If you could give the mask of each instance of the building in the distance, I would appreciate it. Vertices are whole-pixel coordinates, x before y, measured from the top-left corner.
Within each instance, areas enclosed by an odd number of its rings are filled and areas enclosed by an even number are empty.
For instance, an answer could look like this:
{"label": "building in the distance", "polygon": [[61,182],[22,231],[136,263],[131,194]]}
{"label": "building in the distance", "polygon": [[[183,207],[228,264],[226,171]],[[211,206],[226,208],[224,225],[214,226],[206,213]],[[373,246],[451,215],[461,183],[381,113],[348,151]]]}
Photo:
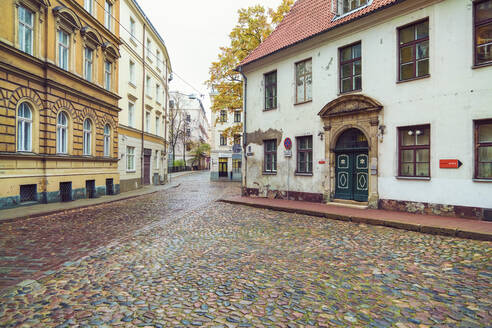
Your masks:
{"label": "building in the distance", "polygon": [[121,34],[121,58],[119,66],[120,77],[119,84],[121,98],[119,103],[121,110],[119,117],[119,158],[120,188],[122,192],[132,190],[148,184],[159,184],[167,182],[167,157],[166,150],[168,87],[168,82],[172,71],[169,57],[164,41],[135,0],[121,0],[121,24],[126,28]]}
{"label": "building in the distance", "polygon": [[67,201],[119,192],[118,155],[118,94],[119,24],[119,0],[106,1],[106,11],[91,0],[1,0],[0,5],[2,20],[0,27],[0,184],[0,209],[28,204]]}
{"label": "building in the distance", "polygon": [[185,166],[195,170],[205,170],[209,169],[210,158],[208,152],[202,152],[200,157],[194,152],[200,144],[209,144],[209,136],[208,134],[210,126],[204,106],[199,96],[193,95],[189,95],[175,91],[170,92],[170,104],[177,113],[174,118],[173,122],[177,137],[174,149],[174,161],[182,161]]}
{"label": "building in the distance", "polygon": [[[211,146],[211,158],[210,177],[212,181],[220,180],[241,181],[242,175],[242,111],[238,110],[232,111],[223,109],[216,111],[212,111],[211,116],[211,136],[210,140]],[[212,104],[214,100],[215,92],[213,89],[210,95]]]}
{"label": "building in the distance", "polygon": [[[243,190],[245,194],[276,198],[287,198],[318,202],[351,203],[377,208],[441,215],[491,219],[492,189],[492,0],[378,0],[350,1],[302,0],[297,2],[275,31],[241,63],[239,68],[247,78],[245,118],[247,155],[244,163]],[[291,153],[285,152],[284,142],[287,137],[292,141]]]}

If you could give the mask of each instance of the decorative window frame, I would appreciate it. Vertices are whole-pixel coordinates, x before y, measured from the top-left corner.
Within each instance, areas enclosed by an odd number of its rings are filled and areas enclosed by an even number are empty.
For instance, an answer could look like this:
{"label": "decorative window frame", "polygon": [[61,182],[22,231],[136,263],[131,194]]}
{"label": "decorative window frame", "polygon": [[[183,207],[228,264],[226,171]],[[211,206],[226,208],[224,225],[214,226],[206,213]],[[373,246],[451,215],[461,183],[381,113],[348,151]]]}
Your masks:
{"label": "decorative window frame", "polygon": [[[72,132],[73,120],[69,112],[70,111],[68,111],[64,109],[60,109],[56,114],[56,153],[60,155],[70,155],[72,154],[73,144]],[[67,151],[64,153],[62,152],[58,152],[58,137],[59,139],[58,130],[58,118],[61,113],[65,114],[65,115],[67,119],[67,125],[66,129],[67,137],[66,143]]]}
{"label": "decorative window frame", "polygon": [[[85,156],[93,156],[96,152],[96,148],[95,150],[96,144],[96,128],[97,128],[94,120],[90,117],[85,117],[82,122],[82,155]],[[88,154],[86,153],[84,148],[85,136],[85,129],[84,124],[87,119],[91,123],[91,127],[90,136],[91,137],[90,144],[90,150]]]}
{"label": "decorative window frame", "polygon": [[74,71],[75,63],[76,39],[76,33],[81,30],[82,26],[79,18],[73,11],[66,7],[62,6],[58,6],[52,9],[55,19],[55,61],[57,66],[61,68],[59,64],[60,57],[59,46],[59,31],[62,31],[68,34],[69,38],[68,53],[68,66],[66,70],[71,72]]}
{"label": "decorative window frame", "polygon": [[[16,152],[27,153],[39,153],[39,109],[31,99],[27,98],[21,98],[17,103],[16,107],[15,126],[15,142]],[[31,112],[31,140],[30,144],[31,146],[29,150],[19,150],[19,139],[18,141],[19,133],[18,129],[19,117],[19,109],[22,103],[27,103]]]}
{"label": "decorative window frame", "polygon": [[80,32],[82,37],[83,45],[83,54],[82,58],[83,66],[83,76],[86,80],[85,63],[86,57],[85,48],[93,49],[93,56],[92,79],[90,82],[96,84],[100,84],[100,81],[98,81],[99,65],[98,66],[99,58],[99,49],[103,44],[102,39],[99,33],[93,28],[88,26],[84,26]]}
{"label": "decorative window frame", "polygon": [[[336,11],[332,10],[333,11],[335,15],[332,21],[335,21],[343,18],[354,13],[363,9],[373,4],[373,0],[368,0],[367,4],[363,5],[345,13],[343,13],[343,0],[331,0],[332,4],[331,3],[331,8],[335,8],[336,6]],[[338,6],[341,2],[342,6],[340,9]],[[337,4],[335,7],[335,3]]]}
{"label": "decorative window frame", "polygon": [[[105,123],[103,126],[103,156],[106,157],[112,157],[111,155],[113,150],[112,143],[113,130],[110,124],[109,123]],[[106,154],[106,139],[108,139],[108,154]],[[106,127],[109,127],[109,135],[106,134]]]}
{"label": "decorative window frame", "polygon": [[44,32],[45,27],[43,26],[44,22],[44,18],[45,10],[48,10],[48,5],[42,0],[14,0],[14,15],[13,24],[14,42],[13,46],[20,51],[19,21],[19,7],[22,6],[34,13],[33,21],[32,54],[27,53],[22,51],[24,53],[31,56],[39,58],[41,55],[41,50],[42,42],[41,38]]}

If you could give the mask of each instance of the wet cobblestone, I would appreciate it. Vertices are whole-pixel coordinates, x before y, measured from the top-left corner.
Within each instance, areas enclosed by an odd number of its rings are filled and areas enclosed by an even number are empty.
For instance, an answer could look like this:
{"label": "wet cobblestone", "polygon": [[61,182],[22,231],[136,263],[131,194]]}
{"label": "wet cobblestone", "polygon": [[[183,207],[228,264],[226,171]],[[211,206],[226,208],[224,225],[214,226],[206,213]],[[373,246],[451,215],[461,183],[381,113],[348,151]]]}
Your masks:
{"label": "wet cobblestone", "polygon": [[[141,220],[138,230],[125,229],[126,238],[103,247],[81,259],[74,256],[55,272],[36,281],[25,281],[14,290],[3,296],[0,305],[0,326],[13,327],[331,327],[489,327],[492,321],[492,243],[423,234],[381,227],[357,224],[212,202],[220,193],[227,192],[226,185],[206,183],[207,176],[189,177],[180,191],[155,194],[139,202],[135,201],[125,205],[129,215],[134,206]],[[99,215],[113,216],[116,221],[122,214],[108,205]],[[206,193],[197,192],[203,187]]]}

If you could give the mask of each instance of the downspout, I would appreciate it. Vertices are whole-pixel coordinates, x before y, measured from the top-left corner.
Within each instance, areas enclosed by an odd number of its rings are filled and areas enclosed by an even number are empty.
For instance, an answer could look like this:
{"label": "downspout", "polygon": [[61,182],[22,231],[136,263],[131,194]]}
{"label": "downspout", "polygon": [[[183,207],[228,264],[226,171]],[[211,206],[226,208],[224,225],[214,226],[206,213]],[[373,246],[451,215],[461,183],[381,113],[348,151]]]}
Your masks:
{"label": "downspout", "polygon": [[142,61],[143,65],[142,74],[142,103],[141,126],[141,186],[144,187],[144,175],[145,171],[144,166],[144,123],[145,103],[145,90],[146,86],[145,82],[146,72],[145,53],[146,49],[145,47],[146,41],[145,37],[146,35],[146,25],[144,22],[143,27],[143,31],[142,54]]}
{"label": "downspout", "polygon": [[168,115],[168,91],[169,93],[168,85],[169,81],[168,80],[168,65],[167,60],[165,61],[166,67],[165,93],[164,120],[164,125],[165,129],[164,134],[164,143],[165,163],[162,164],[165,168],[164,180],[165,184],[167,182],[168,168],[168,146],[167,137]]}
{"label": "downspout", "polygon": [[244,74],[241,66],[233,70],[242,75],[243,79],[243,111],[244,115],[243,132],[243,143],[244,173],[242,177],[242,181],[241,192],[242,196],[248,196],[246,191],[247,187],[247,157],[246,153],[247,149],[247,96],[247,78]]}
{"label": "downspout", "polygon": [[[44,74],[44,98],[45,102],[44,105],[47,106],[48,102],[48,93],[47,89],[48,85],[47,81],[48,77],[47,75],[48,65],[47,66],[48,58],[48,9],[44,9],[44,32],[45,36],[44,41],[45,45],[44,46],[44,58],[45,58],[43,74]],[[48,185],[47,164],[46,159],[47,158],[43,157],[42,162],[44,190],[42,193],[42,203],[48,203]],[[41,115],[38,115],[39,129],[39,133],[41,125],[40,123]],[[39,142],[42,140],[39,137],[38,142],[38,146],[40,150]]]}

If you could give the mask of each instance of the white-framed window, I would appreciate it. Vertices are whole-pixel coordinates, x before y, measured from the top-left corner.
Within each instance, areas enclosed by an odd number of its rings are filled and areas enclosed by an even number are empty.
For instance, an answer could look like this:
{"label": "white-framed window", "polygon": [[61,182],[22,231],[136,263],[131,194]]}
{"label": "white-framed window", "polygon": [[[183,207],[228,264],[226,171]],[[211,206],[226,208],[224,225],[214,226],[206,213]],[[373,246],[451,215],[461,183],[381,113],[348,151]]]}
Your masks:
{"label": "white-framed window", "polygon": [[156,65],[157,69],[159,69],[160,71],[161,67],[161,54],[159,50],[156,50]]}
{"label": "white-framed window", "polygon": [[157,149],[155,153],[156,163],[156,169],[159,170],[160,168],[160,163],[159,152]]}
{"label": "white-framed window", "polygon": [[127,164],[127,168],[126,166],[127,171],[135,171],[135,147],[127,146],[126,148]]}
{"label": "white-framed window", "polygon": [[130,82],[135,85],[136,85],[136,78],[135,67],[135,63],[132,61],[130,61],[129,64],[129,68]]}
{"label": "white-framed window", "polygon": [[19,6],[18,11],[18,19],[19,23],[18,24],[19,46],[20,50],[33,56],[34,22],[34,13],[23,6]]}
{"label": "white-framed window", "polygon": [[150,76],[146,76],[146,86],[145,84],[146,95],[150,97],[151,95],[151,78]]}
{"label": "white-framed window", "polygon": [[128,123],[130,127],[135,127],[135,107],[134,103],[130,102],[128,104]]}
{"label": "white-framed window", "polygon": [[67,115],[63,112],[58,113],[57,124],[57,153],[64,154],[68,153],[68,119]]}
{"label": "white-framed window", "polygon": [[92,137],[92,124],[90,120],[89,119],[85,119],[83,126],[83,155],[91,155]]}
{"label": "white-framed window", "polygon": [[68,70],[69,60],[69,56],[70,38],[69,34],[62,30],[58,30],[58,52],[59,56],[58,60],[59,64],[59,67],[65,70]]}
{"label": "white-framed window", "polygon": [[155,126],[155,134],[158,135],[160,134],[160,119],[157,115],[156,117]]}
{"label": "white-framed window", "polygon": [[92,82],[93,70],[93,62],[94,50],[90,48],[86,47],[84,51],[85,51],[84,62],[84,71],[85,77],[87,81]]}
{"label": "white-framed window", "polygon": [[112,31],[112,22],[113,6],[111,2],[107,0],[105,2],[105,26],[108,30]]}
{"label": "white-framed window", "polygon": [[160,103],[161,103],[160,98],[161,91],[160,89],[160,85],[158,84],[156,84],[156,101]]}
{"label": "white-framed window", "polygon": [[112,71],[112,63],[106,60],[105,63],[105,89],[109,91],[111,90]]}
{"label": "white-framed window", "polygon": [[149,39],[147,39],[146,43],[147,53],[147,57],[150,58],[151,54],[151,40]]}
{"label": "white-framed window", "polygon": [[30,105],[26,102],[22,102],[18,108],[17,135],[17,139],[18,151],[32,151],[32,127],[33,123],[32,116],[32,111]]}
{"label": "white-framed window", "polygon": [[94,11],[93,0],[84,0],[84,6],[85,10],[92,14],[94,14]]}
{"label": "white-framed window", "polygon": [[368,0],[343,0],[343,5],[342,9],[341,14],[344,14],[354,10],[365,5],[370,1]]}
{"label": "white-framed window", "polygon": [[150,112],[146,112],[145,117],[145,130],[146,132],[150,132],[150,119],[151,115]]}
{"label": "white-framed window", "polygon": [[110,156],[110,152],[111,134],[111,129],[109,125],[110,124],[106,124],[104,128],[104,155],[105,157],[109,157]]}
{"label": "white-framed window", "polygon": [[132,38],[135,38],[136,32],[136,24],[134,19],[130,17],[130,33]]}

